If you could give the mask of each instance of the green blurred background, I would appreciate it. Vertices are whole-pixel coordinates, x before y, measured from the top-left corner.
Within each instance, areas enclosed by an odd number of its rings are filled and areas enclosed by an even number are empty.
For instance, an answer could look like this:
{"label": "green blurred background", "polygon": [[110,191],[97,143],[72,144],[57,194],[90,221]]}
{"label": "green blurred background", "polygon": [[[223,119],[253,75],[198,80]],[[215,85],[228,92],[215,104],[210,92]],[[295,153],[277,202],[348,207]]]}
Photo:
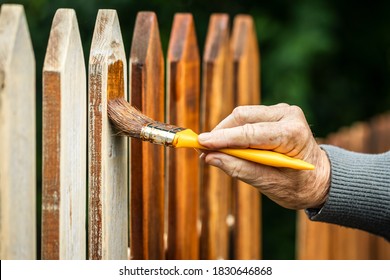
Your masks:
{"label": "green blurred background", "polygon": [[[88,58],[90,44],[98,9],[108,8],[116,9],[118,13],[127,55],[129,51],[135,19],[137,11],[155,11],[158,18],[164,51],[166,50],[174,13],[181,12],[191,12],[194,16],[199,44],[202,52],[210,14],[217,12],[227,13],[233,17],[237,14],[244,13],[252,15],[255,21],[261,56],[262,104],[285,102],[302,107],[315,136],[322,137],[344,125],[348,125],[358,120],[365,120],[390,108],[390,31],[390,1],[332,0],[325,1],[315,0],[288,1],[276,0],[271,1],[249,0],[230,1],[204,0],[199,1],[185,0],[172,1],[160,0],[137,1],[133,0],[60,0],[56,1],[44,0],[32,0],[18,1],[11,2],[24,5],[35,51],[37,68],[37,154],[41,155],[41,71],[52,19],[57,8],[72,8],[76,10],[83,42],[85,59]],[[263,258],[268,259],[295,259],[295,212],[282,208],[264,198],[263,207]],[[38,186],[40,186],[41,169],[39,158],[38,169]],[[0,3],[10,3],[10,1],[0,1]]]}

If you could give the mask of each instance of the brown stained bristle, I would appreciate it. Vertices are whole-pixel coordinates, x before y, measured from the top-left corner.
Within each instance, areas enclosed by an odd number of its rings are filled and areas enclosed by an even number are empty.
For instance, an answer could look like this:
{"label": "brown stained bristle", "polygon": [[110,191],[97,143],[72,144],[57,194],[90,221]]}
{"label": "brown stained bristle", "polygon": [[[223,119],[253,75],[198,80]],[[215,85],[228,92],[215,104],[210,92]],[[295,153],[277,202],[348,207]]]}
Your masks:
{"label": "brown stained bristle", "polygon": [[117,98],[108,101],[107,110],[108,116],[111,122],[116,129],[118,135],[127,136],[135,138],[140,138],[141,131],[142,127],[150,123],[154,123],[155,121],[143,114],[138,110],[129,104],[125,99],[121,98]]}

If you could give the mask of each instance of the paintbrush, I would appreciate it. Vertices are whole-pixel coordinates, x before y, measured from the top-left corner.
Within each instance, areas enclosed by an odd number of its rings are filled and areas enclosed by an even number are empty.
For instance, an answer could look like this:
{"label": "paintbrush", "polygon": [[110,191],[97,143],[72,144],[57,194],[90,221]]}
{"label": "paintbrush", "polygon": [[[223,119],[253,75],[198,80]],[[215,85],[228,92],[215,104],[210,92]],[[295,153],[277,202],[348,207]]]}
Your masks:
{"label": "paintbrush", "polygon": [[[198,139],[198,135],[190,129],[183,128],[168,124],[155,121],[139,111],[122,98],[108,100],[108,105],[107,110],[109,118],[114,126],[117,130],[119,135],[127,136],[156,144],[178,148],[193,148],[205,150],[211,150],[199,144]],[[283,167],[301,170],[313,170],[315,166],[302,160],[294,158],[272,151],[247,148],[248,149],[234,148],[225,148],[216,150],[217,151],[239,158],[266,165],[276,167]]]}

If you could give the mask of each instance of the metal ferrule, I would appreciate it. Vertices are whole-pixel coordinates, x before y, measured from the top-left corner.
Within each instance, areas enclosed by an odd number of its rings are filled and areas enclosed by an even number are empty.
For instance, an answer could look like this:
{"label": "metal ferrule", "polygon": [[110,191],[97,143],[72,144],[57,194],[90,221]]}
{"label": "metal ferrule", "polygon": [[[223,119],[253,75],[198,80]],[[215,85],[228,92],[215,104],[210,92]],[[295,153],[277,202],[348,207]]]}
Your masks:
{"label": "metal ferrule", "polygon": [[154,122],[146,125],[142,127],[140,136],[143,141],[148,141],[155,144],[158,144],[166,146],[172,146],[173,144],[174,139],[177,132],[184,130],[185,129],[179,127],[158,122]]}

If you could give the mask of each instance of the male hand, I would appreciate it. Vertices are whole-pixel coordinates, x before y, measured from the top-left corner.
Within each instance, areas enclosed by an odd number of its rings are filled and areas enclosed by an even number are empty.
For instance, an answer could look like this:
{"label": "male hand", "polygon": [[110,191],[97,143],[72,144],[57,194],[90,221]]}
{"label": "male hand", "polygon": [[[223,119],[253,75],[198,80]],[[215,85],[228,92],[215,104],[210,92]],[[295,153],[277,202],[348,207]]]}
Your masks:
{"label": "male hand", "polygon": [[203,157],[206,163],[218,167],[231,176],[239,179],[255,187],[262,193],[283,207],[293,209],[316,208],[321,207],[324,203],[328,194],[330,175],[330,164],[326,154],[319,146],[313,136],[302,110],[298,107],[285,104],[280,104],[272,106],[244,106],[238,107],[209,133],[199,134],[199,143],[210,149],[233,148],[250,148],[270,150],[309,162],[316,166],[315,170],[297,170],[271,167],[236,158],[228,155],[216,152],[209,152]]}

